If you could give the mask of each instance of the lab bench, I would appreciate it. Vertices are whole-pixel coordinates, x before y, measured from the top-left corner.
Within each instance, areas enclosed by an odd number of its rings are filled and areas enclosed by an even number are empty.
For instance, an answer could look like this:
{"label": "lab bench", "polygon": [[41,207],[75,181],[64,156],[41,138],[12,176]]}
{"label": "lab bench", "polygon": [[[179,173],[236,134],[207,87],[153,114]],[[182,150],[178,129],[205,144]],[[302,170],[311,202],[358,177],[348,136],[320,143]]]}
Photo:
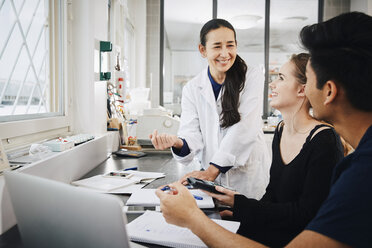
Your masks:
{"label": "lab bench", "polygon": [[[189,172],[200,169],[201,168],[191,163],[189,166],[185,166],[177,162],[172,156],[170,152],[154,151],[146,152],[147,156],[139,158],[125,158],[112,155],[107,159],[82,177],[82,179],[105,173],[112,171],[135,167],[137,167],[139,171],[158,172],[162,172],[167,175],[163,178],[158,179],[143,187],[146,188],[155,188],[176,181],[184,175]],[[0,236],[0,248],[23,248],[18,228],[16,225]],[[210,218],[220,218],[218,211],[216,209],[212,210],[203,210]],[[139,216],[141,214],[127,213],[127,221],[130,222]],[[118,195],[124,203],[129,199],[129,195]],[[141,244],[148,247],[162,247],[152,244]]]}

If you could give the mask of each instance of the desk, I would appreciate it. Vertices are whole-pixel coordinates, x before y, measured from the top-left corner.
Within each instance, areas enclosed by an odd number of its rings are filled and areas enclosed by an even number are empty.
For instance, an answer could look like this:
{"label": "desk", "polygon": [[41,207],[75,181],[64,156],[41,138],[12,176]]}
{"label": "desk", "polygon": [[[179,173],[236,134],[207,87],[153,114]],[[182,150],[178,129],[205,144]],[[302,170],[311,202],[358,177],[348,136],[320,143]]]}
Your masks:
{"label": "desk", "polygon": [[[138,171],[164,172],[166,175],[164,178],[158,179],[145,186],[145,188],[156,188],[160,186],[177,180],[185,174],[194,170],[199,170],[200,168],[192,165],[184,166],[176,162],[176,161],[169,152],[159,152],[156,151],[152,152],[145,152],[149,155],[141,158],[126,158],[118,157],[115,155],[110,156],[107,160],[100,164],[81,178],[85,178],[109,172],[115,170],[119,170],[134,167],[138,167]],[[23,248],[23,247],[17,226],[15,226],[0,236],[0,247],[15,248]],[[219,219],[220,217],[217,211],[213,210],[205,211],[205,213],[211,218]],[[128,223],[140,215],[139,214],[127,214]],[[125,204],[128,199],[130,195],[119,195]],[[153,247],[161,247],[155,245],[147,244],[143,244],[144,246]]]}

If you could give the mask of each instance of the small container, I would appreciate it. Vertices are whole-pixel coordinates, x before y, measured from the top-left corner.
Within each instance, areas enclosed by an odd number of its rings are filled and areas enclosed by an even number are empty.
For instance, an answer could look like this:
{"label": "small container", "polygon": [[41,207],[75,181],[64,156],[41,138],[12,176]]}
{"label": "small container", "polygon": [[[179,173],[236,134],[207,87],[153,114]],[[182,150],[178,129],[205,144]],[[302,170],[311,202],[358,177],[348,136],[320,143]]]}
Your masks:
{"label": "small container", "polygon": [[74,142],[72,141],[68,141],[64,139],[57,139],[55,140],[48,141],[44,143],[43,144],[43,145],[48,146],[54,152],[59,152],[64,151],[73,147],[74,147]]}

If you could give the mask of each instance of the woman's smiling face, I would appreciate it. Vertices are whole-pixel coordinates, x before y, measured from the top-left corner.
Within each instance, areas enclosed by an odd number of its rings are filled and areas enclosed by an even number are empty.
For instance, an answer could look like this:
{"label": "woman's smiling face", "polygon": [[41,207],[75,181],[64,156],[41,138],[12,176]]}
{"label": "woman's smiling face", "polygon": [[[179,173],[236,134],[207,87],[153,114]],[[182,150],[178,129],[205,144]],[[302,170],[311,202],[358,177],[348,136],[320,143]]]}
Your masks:
{"label": "woman's smiling face", "polygon": [[234,63],[236,58],[236,53],[237,49],[234,31],[228,28],[224,27],[220,27],[220,28],[212,30],[207,34],[206,39],[206,46],[199,45],[201,46],[199,48],[202,55],[207,58],[210,69],[212,75],[218,74],[225,73],[229,70]]}
{"label": "woman's smiling face", "polygon": [[280,69],[277,79],[270,83],[269,86],[272,92],[272,99],[270,103],[271,106],[279,110],[290,107],[294,106],[298,102],[299,93],[304,86],[297,82],[296,78],[294,74],[295,68],[294,64],[290,61],[283,65]]}

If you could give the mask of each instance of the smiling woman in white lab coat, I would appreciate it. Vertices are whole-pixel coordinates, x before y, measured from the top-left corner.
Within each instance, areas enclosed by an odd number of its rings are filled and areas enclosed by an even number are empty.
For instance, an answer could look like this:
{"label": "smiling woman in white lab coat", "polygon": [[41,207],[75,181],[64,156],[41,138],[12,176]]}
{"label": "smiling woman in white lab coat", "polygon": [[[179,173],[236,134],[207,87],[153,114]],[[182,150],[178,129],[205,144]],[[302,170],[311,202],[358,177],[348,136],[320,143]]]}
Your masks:
{"label": "smiling woman in white lab coat", "polygon": [[223,184],[240,192],[251,198],[260,199],[264,193],[269,180],[269,169],[271,161],[267,146],[263,137],[261,114],[263,99],[263,90],[264,80],[262,71],[252,67],[247,67],[243,59],[236,54],[237,46],[235,30],[229,22],[221,19],[212,19],[201,28],[199,50],[203,58],[207,58],[209,66],[184,86],[182,97],[182,103],[181,124],[179,129],[178,136],[166,134],[158,134],[156,130],[150,136],[155,149],[165,149],[171,147],[175,159],[186,165],[196,160],[201,163],[202,167],[206,171],[194,171],[185,175],[180,181],[184,181],[191,176]]}

